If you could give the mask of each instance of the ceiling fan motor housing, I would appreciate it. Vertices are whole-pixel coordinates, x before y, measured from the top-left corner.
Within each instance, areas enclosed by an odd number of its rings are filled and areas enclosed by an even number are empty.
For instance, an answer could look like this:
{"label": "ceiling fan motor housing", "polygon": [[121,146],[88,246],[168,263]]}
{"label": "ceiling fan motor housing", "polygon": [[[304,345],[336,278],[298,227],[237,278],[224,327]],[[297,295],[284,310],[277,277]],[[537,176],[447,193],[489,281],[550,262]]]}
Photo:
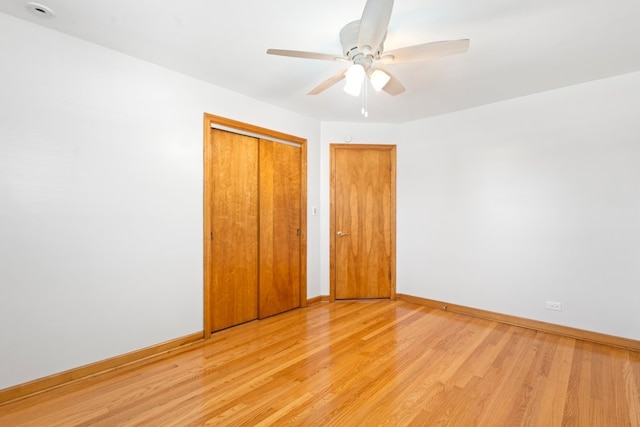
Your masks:
{"label": "ceiling fan motor housing", "polygon": [[378,58],[381,52],[383,52],[383,45],[386,33],[379,46],[371,49],[372,53],[366,54],[358,49],[358,43],[360,24],[360,20],[356,20],[344,26],[340,32],[340,41],[343,48],[344,55],[355,64],[360,64],[366,69],[370,68],[374,59]]}

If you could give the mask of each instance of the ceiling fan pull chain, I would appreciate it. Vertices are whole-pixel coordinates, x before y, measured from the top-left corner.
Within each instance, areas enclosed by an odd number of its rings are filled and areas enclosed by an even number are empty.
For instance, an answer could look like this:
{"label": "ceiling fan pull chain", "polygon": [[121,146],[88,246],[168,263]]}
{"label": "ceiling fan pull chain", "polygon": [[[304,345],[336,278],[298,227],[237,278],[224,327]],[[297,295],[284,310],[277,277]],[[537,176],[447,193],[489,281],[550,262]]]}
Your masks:
{"label": "ceiling fan pull chain", "polygon": [[364,117],[365,113],[365,107],[366,109],[365,100],[365,87],[363,87],[361,101],[361,113]]}
{"label": "ceiling fan pull chain", "polygon": [[367,79],[364,79],[362,83],[363,84],[362,97],[362,107],[361,111],[362,115],[366,118],[368,117],[368,90]]}

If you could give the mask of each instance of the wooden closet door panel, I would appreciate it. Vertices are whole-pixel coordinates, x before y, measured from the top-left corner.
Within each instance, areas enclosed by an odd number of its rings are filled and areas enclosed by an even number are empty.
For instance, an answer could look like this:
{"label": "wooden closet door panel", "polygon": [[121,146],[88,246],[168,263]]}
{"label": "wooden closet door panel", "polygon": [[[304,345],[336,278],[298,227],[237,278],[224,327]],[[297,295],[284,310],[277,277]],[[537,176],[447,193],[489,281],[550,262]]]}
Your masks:
{"label": "wooden closet door panel", "polygon": [[300,307],[300,281],[301,239],[300,235],[301,219],[301,151],[300,147],[264,140],[260,140],[260,175],[259,182],[260,204],[260,246],[259,317],[263,318],[295,308]]}
{"label": "wooden closet door panel", "polygon": [[213,184],[212,205],[212,228],[213,236],[211,257],[212,265],[211,282],[212,330],[219,330],[257,318],[258,288],[258,139],[250,137],[213,129],[211,180]]}

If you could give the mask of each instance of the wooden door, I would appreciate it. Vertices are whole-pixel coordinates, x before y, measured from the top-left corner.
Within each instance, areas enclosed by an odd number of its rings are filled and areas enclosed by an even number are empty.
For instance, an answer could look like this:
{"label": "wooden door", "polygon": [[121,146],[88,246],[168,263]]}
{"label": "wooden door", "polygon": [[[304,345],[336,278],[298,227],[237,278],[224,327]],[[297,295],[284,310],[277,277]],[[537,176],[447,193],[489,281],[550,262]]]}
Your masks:
{"label": "wooden door", "polygon": [[301,215],[301,147],[264,140],[260,140],[259,154],[260,158],[259,193],[260,226],[259,249],[260,256],[259,267],[259,317],[263,318],[295,308],[300,307]]}
{"label": "wooden door", "polygon": [[331,145],[331,154],[332,179],[331,186],[331,273],[333,297],[337,299],[370,298],[391,298],[395,296],[394,278],[395,274],[395,146],[369,145]]}
{"label": "wooden door", "polygon": [[210,245],[211,326],[214,331],[256,319],[258,314],[258,139],[212,128],[211,146],[209,162],[211,196],[211,228]]}

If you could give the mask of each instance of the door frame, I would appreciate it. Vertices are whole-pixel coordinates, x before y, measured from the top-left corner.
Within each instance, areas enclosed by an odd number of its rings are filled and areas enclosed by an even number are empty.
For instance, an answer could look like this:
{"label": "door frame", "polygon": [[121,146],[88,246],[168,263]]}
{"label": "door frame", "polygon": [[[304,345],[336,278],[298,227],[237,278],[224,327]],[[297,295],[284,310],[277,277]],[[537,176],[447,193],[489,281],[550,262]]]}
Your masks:
{"label": "door frame", "polygon": [[329,274],[330,278],[330,293],[329,300],[333,303],[336,299],[336,208],[336,193],[335,189],[336,183],[336,149],[372,150],[390,151],[391,163],[390,215],[391,241],[391,252],[390,256],[391,268],[390,300],[396,300],[396,169],[396,145],[368,144],[330,144],[330,270]]}
{"label": "door frame", "polygon": [[212,204],[211,191],[214,184],[210,181],[211,159],[211,129],[215,128],[273,141],[299,145],[301,149],[301,219],[300,228],[301,232],[300,241],[301,246],[300,259],[300,307],[307,307],[307,143],[306,139],[269,129],[214,115],[204,112],[203,173],[203,320],[204,339],[209,339],[212,333],[211,310],[211,303],[213,296],[211,292],[211,271],[210,266],[212,262],[211,246],[211,229],[212,217],[211,210]]}

